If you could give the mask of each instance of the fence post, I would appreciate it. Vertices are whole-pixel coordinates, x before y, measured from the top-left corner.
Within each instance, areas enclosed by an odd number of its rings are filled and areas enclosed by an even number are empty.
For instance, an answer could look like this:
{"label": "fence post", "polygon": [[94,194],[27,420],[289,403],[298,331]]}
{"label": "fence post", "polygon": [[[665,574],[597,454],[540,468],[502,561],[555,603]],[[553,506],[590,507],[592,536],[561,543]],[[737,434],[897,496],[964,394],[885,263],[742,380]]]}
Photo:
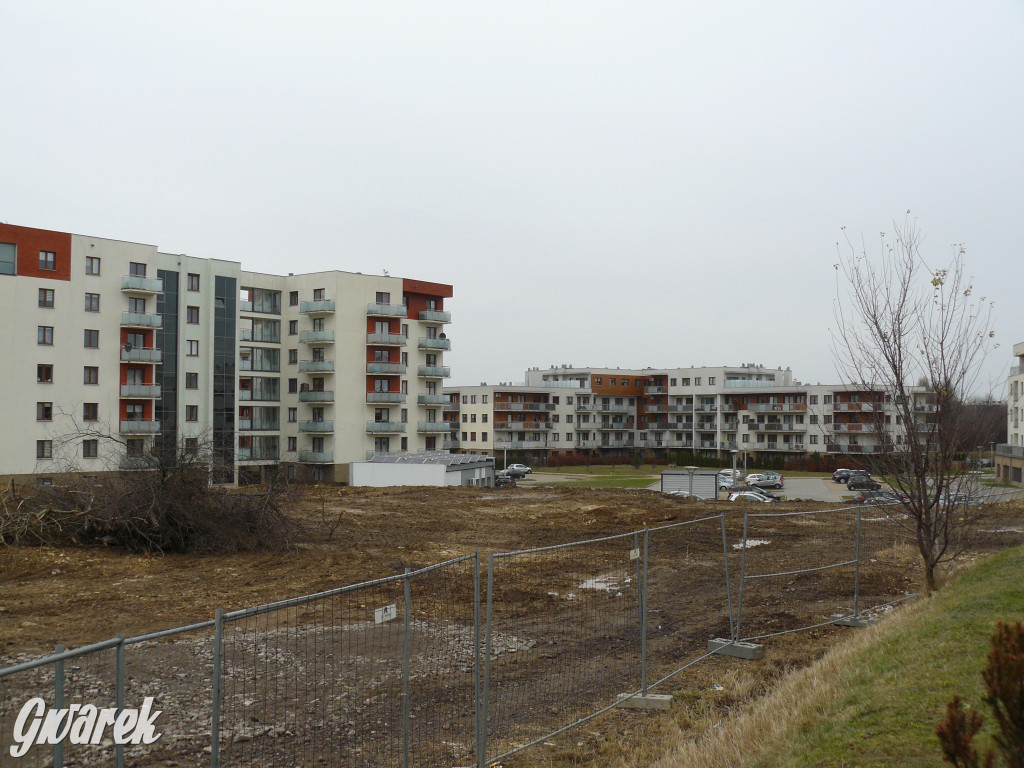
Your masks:
{"label": "fence post", "polygon": [[749,512],[744,509],[743,524],[743,533],[741,541],[741,570],[738,591],[738,597],[736,627],[736,635],[732,640],[739,641],[741,637],[741,626],[743,602],[743,588],[745,576],[745,564],[747,548],[748,528]]}
{"label": "fence post", "polygon": [[643,544],[641,565],[640,594],[641,642],[641,688],[642,696],[647,697],[648,692],[647,643],[647,595],[649,535],[649,530],[645,528],[643,532]]}
{"label": "fence post", "polygon": [[478,768],[486,768],[487,734],[489,711],[490,665],[492,635],[494,554],[490,552],[488,566],[486,605],[485,632],[485,646],[483,658],[484,671],[483,678],[481,708],[481,725],[482,733],[480,738],[481,744],[477,757]]}
{"label": "fence post", "polygon": [[863,505],[858,504],[857,510],[856,527],[856,541],[854,599],[854,619],[860,619],[859,600],[859,589],[861,558],[861,526]]}
{"label": "fence post", "polygon": [[720,516],[723,551],[724,573],[729,614],[730,634],[730,640],[737,641],[736,628],[734,618],[733,604],[731,598],[731,582],[729,573],[728,558],[728,548],[727,535],[725,521],[725,515],[723,512]]}
{"label": "fence post", "polygon": [[215,614],[215,628],[213,666],[211,740],[211,768],[219,768],[219,738],[221,707],[221,688],[223,641],[223,609],[217,608]]}
{"label": "fence post", "polygon": [[[115,688],[116,706],[117,714],[120,715],[125,706],[125,635],[120,633],[117,637],[119,641],[116,647],[116,654],[115,673],[116,677]],[[124,768],[124,743],[115,743],[115,762],[116,768]]]}
{"label": "fence post", "polygon": [[410,639],[411,625],[411,580],[409,576],[411,569],[406,566],[403,580],[404,598],[403,662],[402,667],[402,682],[403,686],[402,703],[403,768],[409,768],[410,763],[411,743],[410,669],[411,643]]}
{"label": "fence post", "polygon": [[[63,658],[54,663],[55,685],[54,694],[54,708],[59,710],[64,708],[65,688],[65,672]],[[53,764],[54,768],[62,768],[64,757],[64,741],[63,739],[53,745]],[[58,654],[65,652],[65,646],[61,644],[55,645],[55,653]]]}
{"label": "fence post", "polygon": [[478,757],[485,750],[484,745],[485,732],[481,719],[482,694],[481,665],[481,609],[480,568],[480,554],[478,548],[474,553],[474,604],[473,608],[474,626],[474,692],[475,714],[475,753]]}

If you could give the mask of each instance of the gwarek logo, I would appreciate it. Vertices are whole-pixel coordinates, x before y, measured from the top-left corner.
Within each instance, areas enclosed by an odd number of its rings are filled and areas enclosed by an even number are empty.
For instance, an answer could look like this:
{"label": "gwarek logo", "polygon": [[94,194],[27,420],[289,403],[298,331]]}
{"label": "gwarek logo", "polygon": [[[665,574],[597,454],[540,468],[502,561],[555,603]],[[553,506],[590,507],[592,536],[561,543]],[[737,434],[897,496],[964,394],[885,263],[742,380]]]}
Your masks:
{"label": "gwarek logo", "polygon": [[16,743],[10,747],[10,754],[14,757],[23,757],[32,745],[57,744],[67,739],[73,744],[100,744],[107,726],[112,727],[113,742],[117,744],[151,744],[161,737],[162,733],[155,733],[155,721],[162,711],[152,711],[154,697],[145,697],[142,707],[137,709],[98,708],[90,704],[83,705],[73,704],[66,708],[46,710],[46,704],[42,698],[33,698],[26,702],[14,723],[13,738]]}

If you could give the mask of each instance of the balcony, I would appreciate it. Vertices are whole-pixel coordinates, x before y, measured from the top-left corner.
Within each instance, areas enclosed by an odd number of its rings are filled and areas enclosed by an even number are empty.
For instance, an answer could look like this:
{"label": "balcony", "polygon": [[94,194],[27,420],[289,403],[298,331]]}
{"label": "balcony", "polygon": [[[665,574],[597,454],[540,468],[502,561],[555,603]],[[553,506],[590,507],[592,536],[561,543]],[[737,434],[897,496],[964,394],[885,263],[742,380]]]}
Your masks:
{"label": "balcony", "polygon": [[422,337],[418,339],[417,345],[418,349],[433,350],[451,350],[451,340],[446,338],[442,339],[438,338]]}
{"label": "balcony", "polygon": [[448,437],[443,440],[442,445],[443,450],[457,450],[460,444],[458,439],[453,439],[450,437]]}
{"label": "balcony", "polygon": [[723,431],[737,431],[739,427],[739,420],[730,420],[723,422],[722,427]]}
{"label": "balcony", "polygon": [[407,399],[407,394],[400,392],[368,392],[366,396],[366,404],[393,403],[405,403]]}
{"label": "balcony", "polygon": [[450,366],[418,366],[418,378],[446,378],[450,377]]}
{"label": "balcony", "polygon": [[[860,432],[869,431],[872,426],[859,423],[845,423],[835,422],[832,426],[834,432]],[[864,428],[868,426],[868,430]]]}
{"label": "balcony", "polygon": [[333,373],[335,369],[335,362],[332,360],[316,360],[312,361],[299,361],[299,372],[308,373]]}
{"label": "balcony", "polygon": [[370,362],[366,364],[366,371],[368,374],[385,375],[390,375],[405,374],[407,370],[407,365],[401,363],[377,362]]}
{"label": "balcony", "polygon": [[631,431],[635,429],[635,426],[633,422],[601,422],[593,425],[593,428],[597,430],[608,431]]}
{"label": "balcony", "polygon": [[494,429],[497,431],[540,431],[549,430],[552,428],[550,423],[541,421],[519,422],[515,420],[510,422],[494,422]]}
{"label": "balcony", "polygon": [[997,444],[995,449],[996,455],[1009,458],[1024,458],[1024,447],[1020,446],[1015,446],[1008,444]]}
{"label": "balcony", "polygon": [[577,402],[576,407],[576,412],[587,412],[594,411],[596,408],[595,404],[589,403],[585,403]]}
{"label": "balcony", "polygon": [[501,450],[505,449],[512,450],[531,450],[544,449],[548,447],[547,443],[543,441],[495,441],[493,445],[495,450]]}
{"label": "balcony", "polygon": [[632,447],[634,444],[633,440],[610,440],[606,441],[602,441],[599,447],[604,448],[617,448]]}
{"label": "balcony", "polygon": [[883,410],[885,404],[878,402],[860,402],[854,403],[842,402],[833,404],[833,411],[854,412],[858,412],[869,411],[873,412]]}
{"label": "balcony", "polygon": [[[748,423],[748,429],[755,431],[776,432],[807,432],[807,426],[802,424],[776,423]],[[859,427],[863,425],[845,425],[852,427]]]}
{"label": "balcony", "polygon": [[663,386],[644,386],[644,395],[663,395],[667,394],[667,387]]}
{"label": "balcony", "polygon": [[162,328],[162,316],[157,314],[126,312],[122,312],[121,326],[132,328]]}
{"label": "balcony", "polygon": [[598,404],[595,408],[598,412],[607,413],[632,413],[635,409],[633,406],[612,404]]}
{"label": "balcony", "polygon": [[120,351],[120,360],[123,362],[146,363],[152,363],[159,364],[162,360],[162,353],[160,349],[153,348],[135,347],[134,346],[129,349],[122,347]]}
{"label": "balcony", "polygon": [[305,390],[299,392],[299,402],[308,402],[329,403],[334,402],[334,390]]}
{"label": "balcony", "polygon": [[658,414],[663,413],[692,413],[694,409],[693,404],[669,404],[667,405],[650,405],[645,407],[645,412]]}
{"label": "balcony", "polygon": [[317,301],[303,301],[300,305],[300,313],[310,315],[327,315],[335,313],[335,304],[334,300],[319,300]]}
{"label": "balcony", "polygon": [[458,429],[458,424],[451,422],[431,422],[419,421],[417,427],[417,432],[425,434],[446,434]]}
{"label": "balcony", "polygon": [[717,449],[717,445],[715,441],[711,441],[703,440],[705,441],[700,441],[699,446],[702,449]]}
{"label": "balcony", "polygon": [[256,332],[251,328],[239,328],[239,341],[247,341],[261,343],[280,343],[280,334],[262,330]]}
{"label": "balcony", "polygon": [[154,384],[122,384],[120,388],[120,397],[128,399],[157,399],[161,397],[161,386]]}
{"label": "balcony", "polygon": [[136,455],[132,456],[121,456],[118,463],[118,468],[122,470],[143,470],[152,469],[158,466],[158,461],[157,457],[149,455]]}
{"label": "balcony", "polygon": [[713,413],[718,412],[718,406],[715,404],[698,404],[693,407],[696,412]]}
{"label": "balcony", "polygon": [[239,431],[279,431],[280,427],[279,419],[240,419],[237,421]]}
{"label": "balcony", "polygon": [[122,420],[120,423],[120,434],[154,434],[160,432],[160,422],[155,420]]}
{"label": "balcony", "polygon": [[159,294],[163,292],[163,283],[161,278],[149,278],[142,276],[132,275],[128,275],[123,277],[121,290],[126,293],[143,294],[150,295],[155,294]]}
{"label": "balcony", "polygon": [[725,450],[738,450],[738,444],[734,441],[722,441],[721,447]]}
{"label": "balcony", "polygon": [[334,343],[335,338],[335,334],[333,330],[311,330],[309,331],[301,331],[299,335],[299,339],[301,343]]}
{"label": "balcony", "polygon": [[419,320],[423,322],[451,323],[451,317],[450,312],[437,310],[422,310],[419,314]]}
{"label": "balcony", "polygon": [[367,316],[382,317],[397,317],[402,318],[407,317],[408,309],[405,305],[398,305],[375,303],[370,303],[367,308]]}
{"label": "balcony", "polygon": [[417,397],[417,403],[420,405],[449,405],[449,396],[442,394],[419,394]]}
{"label": "balcony", "polygon": [[278,461],[280,457],[279,450],[275,449],[261,448],[237,448],[235,456],[237,462],[261,461]]}
{"label": "balcony", "polygon": [[494,404],[494,412],[503,411],[553,411],[557,408],[554,404],[546,403],[529,403],[499,402]]}
{"label": "balcony", "polygon": [[372,434],[399,434],[405,432],[406,428],[406,423],[402,422],[380,421],[368,421],[366,427],[366,432]]}
{"label": "balcony", "polygon": [[393,346],[404,347],[407,343],[407,337],[402,334],[384,333],[369,333],[367,336],[367,345],[376,346]]}
{"label": "balcony", "polygon": [[807,408],[806,403],[758,403],[758,404],[748,404],[748,410],[752,412],[804,412]]}
{"label": "balcony", "polygon": [[302,463],[333,463],[333,451],[323,451],[301,450],[298,453],[298,460]]}
{"label": "balcony", "polygon": [[311,421],[299,421],[299,431],[307,433],[330,433],[334,431],[333,420],[313,420]]}

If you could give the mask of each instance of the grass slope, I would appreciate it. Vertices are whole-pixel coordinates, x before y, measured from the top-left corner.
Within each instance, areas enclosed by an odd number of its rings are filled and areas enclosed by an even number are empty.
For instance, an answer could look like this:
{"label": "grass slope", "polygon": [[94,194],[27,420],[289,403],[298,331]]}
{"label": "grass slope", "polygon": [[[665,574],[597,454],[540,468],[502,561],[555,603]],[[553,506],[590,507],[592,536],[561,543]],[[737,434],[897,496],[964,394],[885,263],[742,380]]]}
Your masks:
{"label": "grass slope", "polygon": [[956,692],[985,715],[984,733],[990,733],[993,718],[980,704],[981,676],[997,619],[1016,621],[1024,618],[1024,548],[1017,547],[982,561],[952,580],[932,598],[922,600],[859,633],[810,668],[797,673],[773,693],[715,733],[683,746],[656,764],[661,768],[747,766],[754,768],[775,768],[794,766],[943,766],[935,730],[949,700]]}

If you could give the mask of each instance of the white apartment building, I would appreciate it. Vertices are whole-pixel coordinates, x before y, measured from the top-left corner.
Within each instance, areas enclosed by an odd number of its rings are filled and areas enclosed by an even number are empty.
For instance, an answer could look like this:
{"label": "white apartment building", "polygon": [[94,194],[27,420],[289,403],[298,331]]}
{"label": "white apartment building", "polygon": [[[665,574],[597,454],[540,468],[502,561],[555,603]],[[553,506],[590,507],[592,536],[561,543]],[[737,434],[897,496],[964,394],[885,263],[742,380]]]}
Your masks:
{"label": "white apartment building", "polygon": [[0,371],[4,440],[0,441],[0,477],[47,481],[64,471],[93,472],[148,468],[153,449],[212,447],[218,482],[255,480],[283,462],[294,473],[325,480],[345,481],[349,463],[379,452],[437,450],[451,429],[443,421],[442,383],[450,374],[442,359],[450,344],[444,331],[451,318],[442,305],[452,294],[451,285],[338,271],[282,276],[243,272],[238,262],[160,253],[155,246],[0,224],[0,293],[7,317],[0,345],[7,363]]}
{"label": "white apartment building", "polygon": [[[453,404],[446,418],[459,423],[449,439],[463,451],[496,454],[510,450],[537,457],[567,454],[628,456],[639,450],[666,459],[679,450],[721,459],[735,450],[742,456],[766,454],[786,460],[814,454],[852,455],[877,452],[903,441],[900,421],[887,394],[839,385],[804,384],[794,380],[791,370],[754,365],[668,369],[578,368],[567,366],[528,370],[523,384],[482,385],[449,389]],[[879,437],[877,423],[885,425],[886,437]]]}
{"label": "white apartment building", "polygon": [[1021,425],[1024,420],[1024,342],[1013,345],[1015,365],[1010,368],[1007,391],[1007,443],[996,447],[995,463],[996,467],[996,475],[999,480],[1019,486],[1024,486],[1024,430]]}

